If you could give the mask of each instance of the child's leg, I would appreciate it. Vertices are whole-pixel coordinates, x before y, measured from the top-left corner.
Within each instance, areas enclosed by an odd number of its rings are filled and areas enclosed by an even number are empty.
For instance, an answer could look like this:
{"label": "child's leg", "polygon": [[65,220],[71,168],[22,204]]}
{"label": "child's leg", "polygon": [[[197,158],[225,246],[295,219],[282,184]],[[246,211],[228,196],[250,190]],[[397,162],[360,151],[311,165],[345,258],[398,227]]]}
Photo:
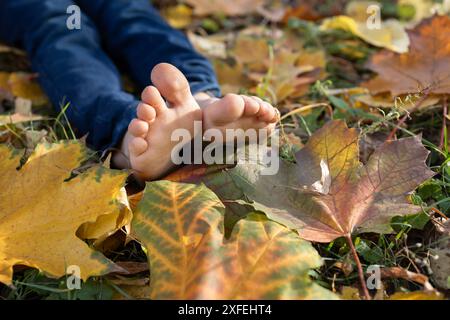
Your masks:
{"label": "child's leg", "polygon": [[81,7],[95,22],[104,38],[107,51],[115,58],[119,59],[125,63],[133,77],[142,88],[149,84],[149,73],[158,63],[165,62],[176,66],[188,80],[192,93],[209,91],[218,96],[220,92],[214,72],[208,60],[196,52],[183,33],[170,27],[160,16],[156,9],[151,6],[149,0],[134,0],[130,1],[114,0],[75,0]]}
{"label": "child's leg", "polygon": [[126,93],[122,90],[119,74],[115,66],[101,48],[99,35],[91,20],[83,13],[81,17],[81,30],[69,30],[66,25],[66,21],[69,16],[65,10],[74,3],[69,0],[1,0],[0,5],[0,39],[24,46],[30,57],[34,71],[39,72],[39,80],[52,102],[57,108],[61,102],[70,102],[70,106],[67,111],[68,118],[77,129],[77,133],[80,137],[88,133],[87,142],[96,149],[101,150],[119,145],[131,120],[136,116],[136,108],[139,102],[131,95]]}
{"label": "child's leg", "polygon": [[[177,80],[173,74],[170,78],[174,81],[184,82],[186,76],[192,92],[200,103],[203,110],[203,121],[204,129],[216,128],[221,130],[232,129],[273,129],[277,116],[276,110],[269,104],[256,97],[250,97],[231,94],[222,99],[210,99],[200,92],[209,91],[218,96],[219,90],[213,70],[208,60],[197,53],[184,35],[180,32],[170,27],[150,4],[148,0],[135,0],[131,1],[115,0],[76,0],[97,24],[100,30],[105,36],[107,49],[119,59],[125,61],[135,79],[144,87],[148,82],[148,72],[158,63],[164,61],[174,65],[181,71]],[[174,93],[170,92],[170,88],[166,88],[163,95],[168,101]],[[185,102],[192,98],[190,93],[184,98]]]}

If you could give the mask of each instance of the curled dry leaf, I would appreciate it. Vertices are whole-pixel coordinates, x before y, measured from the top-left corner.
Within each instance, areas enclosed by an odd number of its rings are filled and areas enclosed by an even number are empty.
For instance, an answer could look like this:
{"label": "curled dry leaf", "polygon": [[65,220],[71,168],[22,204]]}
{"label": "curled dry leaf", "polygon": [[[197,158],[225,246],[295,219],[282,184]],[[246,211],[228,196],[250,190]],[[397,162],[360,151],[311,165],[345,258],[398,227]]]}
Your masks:
{"label": "curled dry leaf", "polygon": [[198,186],[167,181],[148,182],[142,200],[138,205],[133,223],[133,232],[148,250],[151,273],[150,294],[147,298],[156,299],[329,299],[335,297],[331,292],[312,283],[308,275],[308,270],[321,265],[321,259],[309,243],[299,238],[295,233],[283,226],[268,220],[264,215],[252,214],[237,223],[229,239],[224,238],[224,206],[214,193],[203,185]]}
{"label": "curled dry leaf", "polygon": [[67,266],[76,265],[80,267],[82,279],[86,280],[90,276],[121,270],[100,253],[93,250],[76,236],[77,229],[84,223],[93,223],[103,216],[120,212],[122,206],[117,199],[128,174],[96,166],[68,181],[73,169],[78,167],[86,158],[86,149],[78,142],[63,142],[56,144],[39,144],[23,166],[19,169],[21,154],[16,150],[11,149],[4,145],[0,145],[0,222],[0,282],[11,284],[13,265],[20,264],[38,268],[50,276],[59,277],[65,274]]}
{"label": "curled dry leaf", "polygon": [[251,163],[238,165],[227,172],[246,197],[254,202],[254,207],[266,213],[268,217],[298,231],[301,237],[311,241],[328,242],[342,236],[348,236],[355,232],[370,232],[387,233],[391,231],[390,220],[393,216],[417,213],[421,208],[409,203],[407,197],[418,185],[435,174],[426,167],[425,161],[429,152],[423,146],[418,137],[414,137],[386,142],[372,154],[364,166],[359,163],[358,132],[354,129],[348,129],[343,121],[332,121],[317,131],[296,155],[297,164],[281,162],[279,172],[271,177],[260,174],[265,165]]}

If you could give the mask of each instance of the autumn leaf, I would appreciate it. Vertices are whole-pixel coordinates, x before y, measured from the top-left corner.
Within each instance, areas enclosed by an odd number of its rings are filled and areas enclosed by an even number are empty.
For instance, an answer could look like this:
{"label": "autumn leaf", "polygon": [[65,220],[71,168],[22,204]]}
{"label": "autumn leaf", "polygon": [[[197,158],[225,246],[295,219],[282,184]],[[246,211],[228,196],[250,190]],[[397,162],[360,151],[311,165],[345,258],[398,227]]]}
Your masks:
{"label": "autumn leaf", "polygon": [[77,229],[84,223],[95,223],[97,219],[109,214],[117,214],[122,207],[117,198],[128,174],[96,166],[67,181],[73,169],[78,167],[86,158],[86,149],[78,142],[70,141],[53,144],[39,144],[25,163],[17,170],[20,165],[21,153],[17,150],[11,149],[5,145],[0,145],[0,222],[0,282],[10,285],[13,265],[20,264],[38,268],[50,277],[59,277],[65,274],[67,266],[76,265],[80,267],[82,279],[86,280],[90,276],[103,274],[120,269],[100,253],[93,250],[76,236]]}
{"label": "autumn leaf", "polygon": [[251,215],[238,223],[234,229],[230,239],[225,239],[223,229],[224,207],[216,195],[203,185],[199,186],[165,181],[147,183],[142,201],[138,205],[133,223],[133,232],[148,250],[151,273],[151,299],[321,299],[334,298],[333,294],[311,282],[308,275],[308,269],[320,266],[321,260],[317,253],[308,242],[302,240],[293,232],[281,225],[270,221],[262,215]]}
{"label": "autumn leaf", "polygon": [[273,176],[260,175],[263,165],[251,163],[242,164],[228,171],[235,183],[254,204],[255,208],[265,212],[270,218],[298,231],[302,238],[318,242],[329,242],[339,237],[349,235],[356,232],[371,232],[386,233],[391,232],[390,220],[393,216],[417,213],[421,209],[409,203],[407,197],[419,184],[435,174],[424,165],[428,152],[417,137],[406,138],[385,143],[373,153],[366,164],[362,166],[359,161],[358,135],[355,129],[348,129],[343,121],[332,121],[317,131],[296,155],[297,164],[282,162],[278,174]]}
{"label": "autumn leaf", "polygon": [[192,9],[187,6],[183,4],[180,4],[163,9],[162,14],[167,21],[171,26],[175,28],[180,29],[184,28],[190,25],[192,21]]}
{"label": "autumn leaf", "polygon": [[285,227],[267,219],[264,215],[252,213],[237,223],[230,239],[227,243],[227,248],[231,253],[234,268],[237,272],[234,276],[234,283],[240,284],[234,287],[230,298],[245,299],[336,299],[335,295],[310,281],[308,274],[309,269],[319,267],[322,263],[319,255],[308,242],[300,239],[297,234]]}
{"label": "autumn leaf", "polygon": [[[417,109],[417,102],[420,98],[414,97],[403,96],[398,98],[394,98],[389,94],[380,94],[372,96],[371,94],[363,94],[355,96],[355,100],[361,102],[366,105],[373,107],[390,108],[395,107],[400,110],[411,110],[413,111]],[[441,99],[437,96],[429,96],[422,101],[418,109],[424,109],[438,104]]]}
{"label": "autumn leaf", "polygon": [[[167,181],[147,183],[143,198],[137,206],[132,224],[132,232],[144,245],[147,249],[152,278],[151,282],[152,292],[150,298],[155,299],[172,299],[213,298],[220,294],[220,288],[215,288],[205,281],[221,283],[217,278],[220,273],[221,257],[221,244],[222,234],[221,225],[223,206],[218,198],[204,186],[172,183]],[[211,267],[217,265],[217,270]]]}
{"label": "autumn leaf", "polygon": [[195,34],[191,32],[187,32],[188,38],[195,48],[197,50],[204,55],[209,58],[218,58],[225,59],[227,55],[226,50],[225,40],[223,36],[200,36]]}
{"label": "autumn leaf", "polygon": [[204,184],[215,193],[225,206],[225,216],[224,220],[225,230],[225,234],[228,236],[236,222],[243,218],[253,211],[255,211],[253,207],[242,203],[238,203],[237,200],[244,200],[245,196],[241,189],[235,184],[231,176],[227,174],[224,174],[224,170],[230,169],[233,165],[188,165],[168,175],[163,179],[174,182],[178,182],[198,184]]}
{"label": "autumn leaf", "polygon": [[231,66],[224,61],[216,60],[214,63],[214,68],[219,82],[221,87],[221,90],[223,94],[239,92],[243,88],[248,88],[252,86],[252,82],[249,78],[245,76],[242,65]]}
{"label": "autumn leaf", "polygon": [[446,16],[437,16],[425,20],[414,29],[408,32],[411,40],[410,52],[403,54],[397,54],[387,51],[382,51],[374,55],[367,66],[378,75],[375,78],[362,84],[365,87],[373,94],[390,92],[392,96],[415,93],[425,91],[429,94],[433,94],[437,95],[450,93],[450,48],[447,37],[450,31],[450,17]]}
{"label": "autumn leaf", "polygon": [[[380,19],[380,25],[376,27],[368,26],[368,20],[369,16],[365,13],[371,2],[365,1],[360,3],[356,1],[357,9],[354,5],[347,8],[347,15],[342,15],[330,18],[324,20],[321,26],[321,30],[326,30],[339,29],[347,31],[367,42],[375,46],[385,48],[400,53],[408,52],[409,40],[408,35],[402,25],[397,20],[389,19],[384,21]],[[360,12],[362,8],[363,12]],[[356,4],[352,2],[351,4]]]}
{"label": "autumn leaf", "polygon": [[415,291],[413,292],[397,292],[393,294],[393,295],[389,297],[389,300],[444,300],[444,295],[434,291],[430,292],[424,291]]}
{"label": "autumn leaf", "polygon": [[85,223],[77,230],[77,236],[83,239],[87,239],[94,240],[93,245],[96,248],[100,246],[106,239],[120,229],[124,227],[124,232],[129,235],[130,225],[132,218],[132,214],[128,200],[127,193],[124,187],[120,189],[116,199],[119,209],[110,214],[102,215],[97,218],[95,222]]}
{"label": "autumn leaf", "polygon": [[251,14],[256,12],[258,8],[264,4],[265,0],[237,0],[233,1],[223,0],[184,0],[184,2],[190,5],[194,8],[194,14],[198,16],[204,16],[214,14],[223,14],[229,16],[237,16]]}
{"label": "autumn leaf", "polygon": [[16,72],[10,73],[4,72],[0,72],[0,89],[4,95],[8,95],[14,97],[18,97],[29,100],[36,106],[40,106],[48,103],[48,99],[37,82],[35,75],[22,72]]}

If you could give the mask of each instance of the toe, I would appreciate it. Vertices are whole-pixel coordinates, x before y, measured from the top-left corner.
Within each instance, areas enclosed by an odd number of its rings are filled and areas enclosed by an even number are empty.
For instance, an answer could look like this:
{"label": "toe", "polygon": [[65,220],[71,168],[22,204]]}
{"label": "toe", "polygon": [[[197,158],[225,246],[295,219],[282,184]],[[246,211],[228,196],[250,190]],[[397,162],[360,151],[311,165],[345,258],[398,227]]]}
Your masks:
{"label": "toe", "polygon": [[273,118],[269,121],[267,122],[271,123],[275,123],[279,121],[280,121],[281,115],[279,110],[275,107],[273,107],[274,112],[275,114]]}
{"label": "toe", "polygon": [[146,151],[148,147],[148,144],[146,140],[140,137],[136,137],[131,140],[129,144],[129,150],[130,156],[135,157],[136,157],[140,155]]}
{"label": "toe", "polygon": [[259,121],[260,120],[266,122],[271,122],[276,116],[276,112],[274,108],[268,103],[267,102],[263,102],[261,103],[261,107],[262,113],[260,110],[260,114],[258,114]]}
{"label": "toe", "polygon": [[167,106],[161,94],[157,88],[153,86],[148,86],[142,91],[141,95],[141,99],[144,103],[153,107],[157,112],[164,111],[167,107]]}
{"label": "toe", "polygon": [[149,105],[145,103],[140,103],[137,108],[137,115],[140,120],[148,122],[152,122],[156,117],[156,109]]}
{"label": "toe", "polygon": [[247,96],[241,96],[243,99],[245,103],[244,115],[247,116],[252,116],[256,115],[259,111],[260,107],[259,101]]}
{"label": "toe", "polygon": [[148,122],[141,120],[137,119],[133,119],[130,123],[128,127],[128,132],[134,136],[135,137],[144,137],[147,135],[149,126]]}
{"label": "toe", "polygon": [[238,119],[244,115],[245,108],[246,104],[244,99],[242,96],[234,94],[226,94],[221,100],[222,107],[221,110],[216,110],[221,113],[224,119],[224,120],[233,121]]}
{"label": "toe", "polygon": [[276,122],[278,118],[277,109],[270,104],[266,102],[265,104],[267,109],[268,110],[266,114],[262,119],[264,121],[268,123],[272,123]]}
{"label": "toe", "polygon": [[173,106],[177,106],[195,103],[195,100],[191,94],[189,84],[185,76],[174,66],[170,64],[164,63],[160,63],[152,69],[151,77],[151,81],[156,87],[164,98]]}

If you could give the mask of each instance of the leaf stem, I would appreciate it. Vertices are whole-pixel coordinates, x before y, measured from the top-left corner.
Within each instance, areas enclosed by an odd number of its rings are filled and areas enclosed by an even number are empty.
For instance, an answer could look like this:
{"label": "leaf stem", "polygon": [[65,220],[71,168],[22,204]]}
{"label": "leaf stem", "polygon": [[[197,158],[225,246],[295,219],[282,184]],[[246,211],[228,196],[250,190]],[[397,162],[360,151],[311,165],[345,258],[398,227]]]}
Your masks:
{"label": "leaf stem", "polygon": [[366,283],[364,276],[364,272],[358,255],[352,240],[351,234],[349,234],[345,236],[351,251],[358,270],[358,274],[362,290],[364,295],[364,299],[367,300],[371,300],[371,297],[367,288]]}

